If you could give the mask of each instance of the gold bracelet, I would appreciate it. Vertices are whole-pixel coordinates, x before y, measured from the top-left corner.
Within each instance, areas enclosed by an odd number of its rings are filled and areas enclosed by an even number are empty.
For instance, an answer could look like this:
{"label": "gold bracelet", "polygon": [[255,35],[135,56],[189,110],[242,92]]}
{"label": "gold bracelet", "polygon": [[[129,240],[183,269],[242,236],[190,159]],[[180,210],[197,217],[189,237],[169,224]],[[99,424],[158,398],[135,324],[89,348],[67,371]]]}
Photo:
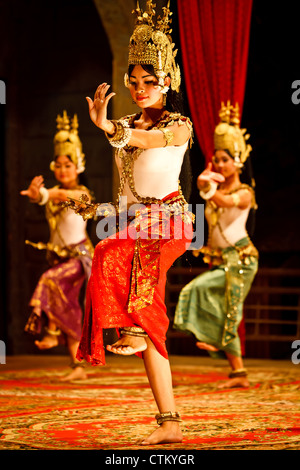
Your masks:
{"label": "gold bracelet", "polygon": [[114,132],[111,134],[105,133],[108,140],[111,141],[117,141],[123,136],[124,130],[123,126],[120,121],[115,120],[111,120],[111,122],[114,126]]}
{"label": "gold bracelet", "polygon": [[38,202],[39,205],[44,205],[48,202],[49,198],[49,192],[45,187],[41,187],[39,190],[40,198]]}
{"label": "gold bracelet", "polygon": [[109,142],[112,146],[117,148],[121,148],[125,147],[128,143],[131,137],[132,131],[132,129],[128,127],[127,123],[121,120],[117,121],[113,120],[111,122],[113,123],[115,127],[115,131],[113,135],[109,135],[106,131],[105,134]]}
{"label": "gold bracelet", "polygon": [[214,195],[217,189],[218,184],[213,181],[210,181],[209,184],[210,185],[208,190],[207,191],[201,190],[199,192],[200,198],[201,196],[204,200],[208,200],[211,199]]}

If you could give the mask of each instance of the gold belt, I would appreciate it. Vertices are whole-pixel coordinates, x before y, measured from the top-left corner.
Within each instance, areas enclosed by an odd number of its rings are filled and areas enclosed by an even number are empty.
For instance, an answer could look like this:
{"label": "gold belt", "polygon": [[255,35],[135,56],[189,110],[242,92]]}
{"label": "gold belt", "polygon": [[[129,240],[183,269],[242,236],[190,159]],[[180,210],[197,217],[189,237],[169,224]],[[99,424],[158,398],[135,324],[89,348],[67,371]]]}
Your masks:
{"label": "gold belt", "polygon": [[[201,252],[203,255],[203,261],[206,263],[214,265],[214,266],[223,264],[225,260],[224,259],[224,253],[227,248],[223,249],[217,248],[213,248],[209,246],[205,246],[198,250],[194,250],[193,255],[198,256]],[[239,259],[246,265],[250,265],[252,258],[259,258],[259,253],[251,241],[248,245],[239,247],[238,246],[230,247],[228,248],[234,249],[239,253]]]}

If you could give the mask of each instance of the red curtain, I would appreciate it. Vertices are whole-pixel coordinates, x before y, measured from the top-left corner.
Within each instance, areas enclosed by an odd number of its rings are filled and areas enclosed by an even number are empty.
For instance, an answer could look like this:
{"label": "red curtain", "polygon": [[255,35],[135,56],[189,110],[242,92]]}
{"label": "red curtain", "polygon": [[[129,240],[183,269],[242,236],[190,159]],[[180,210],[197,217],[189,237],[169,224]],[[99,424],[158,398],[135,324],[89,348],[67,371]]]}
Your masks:
{"label": "red curtain", "polygon": [[219,121],[218,114],[222,100],[226,103],[229,99],[232,104],[239,103],[241,115],[242,115],[247,69],[252,0],[177,0],[183,71],[191,115],[197,139],[207,162],[211,160],[213,152],[213,135],[215,127]]}

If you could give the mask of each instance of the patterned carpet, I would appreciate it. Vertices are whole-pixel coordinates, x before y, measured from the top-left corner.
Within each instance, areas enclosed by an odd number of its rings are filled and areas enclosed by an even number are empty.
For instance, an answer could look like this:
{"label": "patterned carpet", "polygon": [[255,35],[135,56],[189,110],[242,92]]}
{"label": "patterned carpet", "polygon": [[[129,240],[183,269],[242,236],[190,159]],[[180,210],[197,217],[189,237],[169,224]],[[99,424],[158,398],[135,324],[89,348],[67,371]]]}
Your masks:
{"label": "patterned carpet", "polygon": [[[68,372],[67,359],[63,358],[55,365],[47,368],[43,357],[43,367],[32,366],[28,360],[27,368],[12,368],[8,365],[0,365],[0,450],[137,450],[141,448],[137,443],[140,438],[149,435],[156,426],[154,418],[156,409],[141,360],[137,358],[117,360],[109,359],[107,367],[87,368],[88,380],[62,384],[58,379]],[[249,371],[250,389],[219,390],[217,384],[227,378],[228,366],[209,360],[171,357],[175,395],[178,409],[182,416],[184,441],[180,444],[161,445],[155,448],[170,450],[265,450],[300,449],[300,365],[280,367],[275,364],[260,365],[258,361],[253,365],[246,364]]]}

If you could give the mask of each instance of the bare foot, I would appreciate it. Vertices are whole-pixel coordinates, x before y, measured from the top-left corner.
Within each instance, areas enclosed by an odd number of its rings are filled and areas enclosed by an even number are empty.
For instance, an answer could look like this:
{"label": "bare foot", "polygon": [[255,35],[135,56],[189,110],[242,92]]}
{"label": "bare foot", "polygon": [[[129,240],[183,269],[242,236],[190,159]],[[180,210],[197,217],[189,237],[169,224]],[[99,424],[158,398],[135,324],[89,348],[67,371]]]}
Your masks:
{"label": "bare foot", "polygon": [[225,382],[220,384],[217,388],[219,389],[238,388],[248,388],[249,386],[249,382],[247,378],[248,377],[234,377],[236,378],[232,378]]}
{"label": "bare foot", "polygon": [[69,374],[64,377],[59,379],[62,383],[63,382],[74,380],[83,380],[87,379],[87,375],[83,368],[79,366],[77,367],[75,367]]}
{"label": "bare foot", "polygon": [[124,335],[118,341],[112,345],[107,345],[107,350],[115,354],[124,355],[132,355],[138,352],[146,351],[147,345],[146,341],[144,337]]}
{"label": "bare foot", "polygon": [[48,334],[46,334],[42,339],[41,341],[35,341],[35,345],[41,350],[48,349],[55,347],[58,345],[58,339],[56,336]]}
{"label": "bare foot", "polygon": [[182,433],[178,422],[166,421],[157,428],[153,432],[150,436],[138,443],[141,445],[154,445],[162,443],[181,443],[183,439]]}
{"label": "bare foot", "polygon": [[217,351],[219,350],[215,347],[211,345],[204,342],[196,342],[196,346],[200,349],[206,350],[209,351]]}

